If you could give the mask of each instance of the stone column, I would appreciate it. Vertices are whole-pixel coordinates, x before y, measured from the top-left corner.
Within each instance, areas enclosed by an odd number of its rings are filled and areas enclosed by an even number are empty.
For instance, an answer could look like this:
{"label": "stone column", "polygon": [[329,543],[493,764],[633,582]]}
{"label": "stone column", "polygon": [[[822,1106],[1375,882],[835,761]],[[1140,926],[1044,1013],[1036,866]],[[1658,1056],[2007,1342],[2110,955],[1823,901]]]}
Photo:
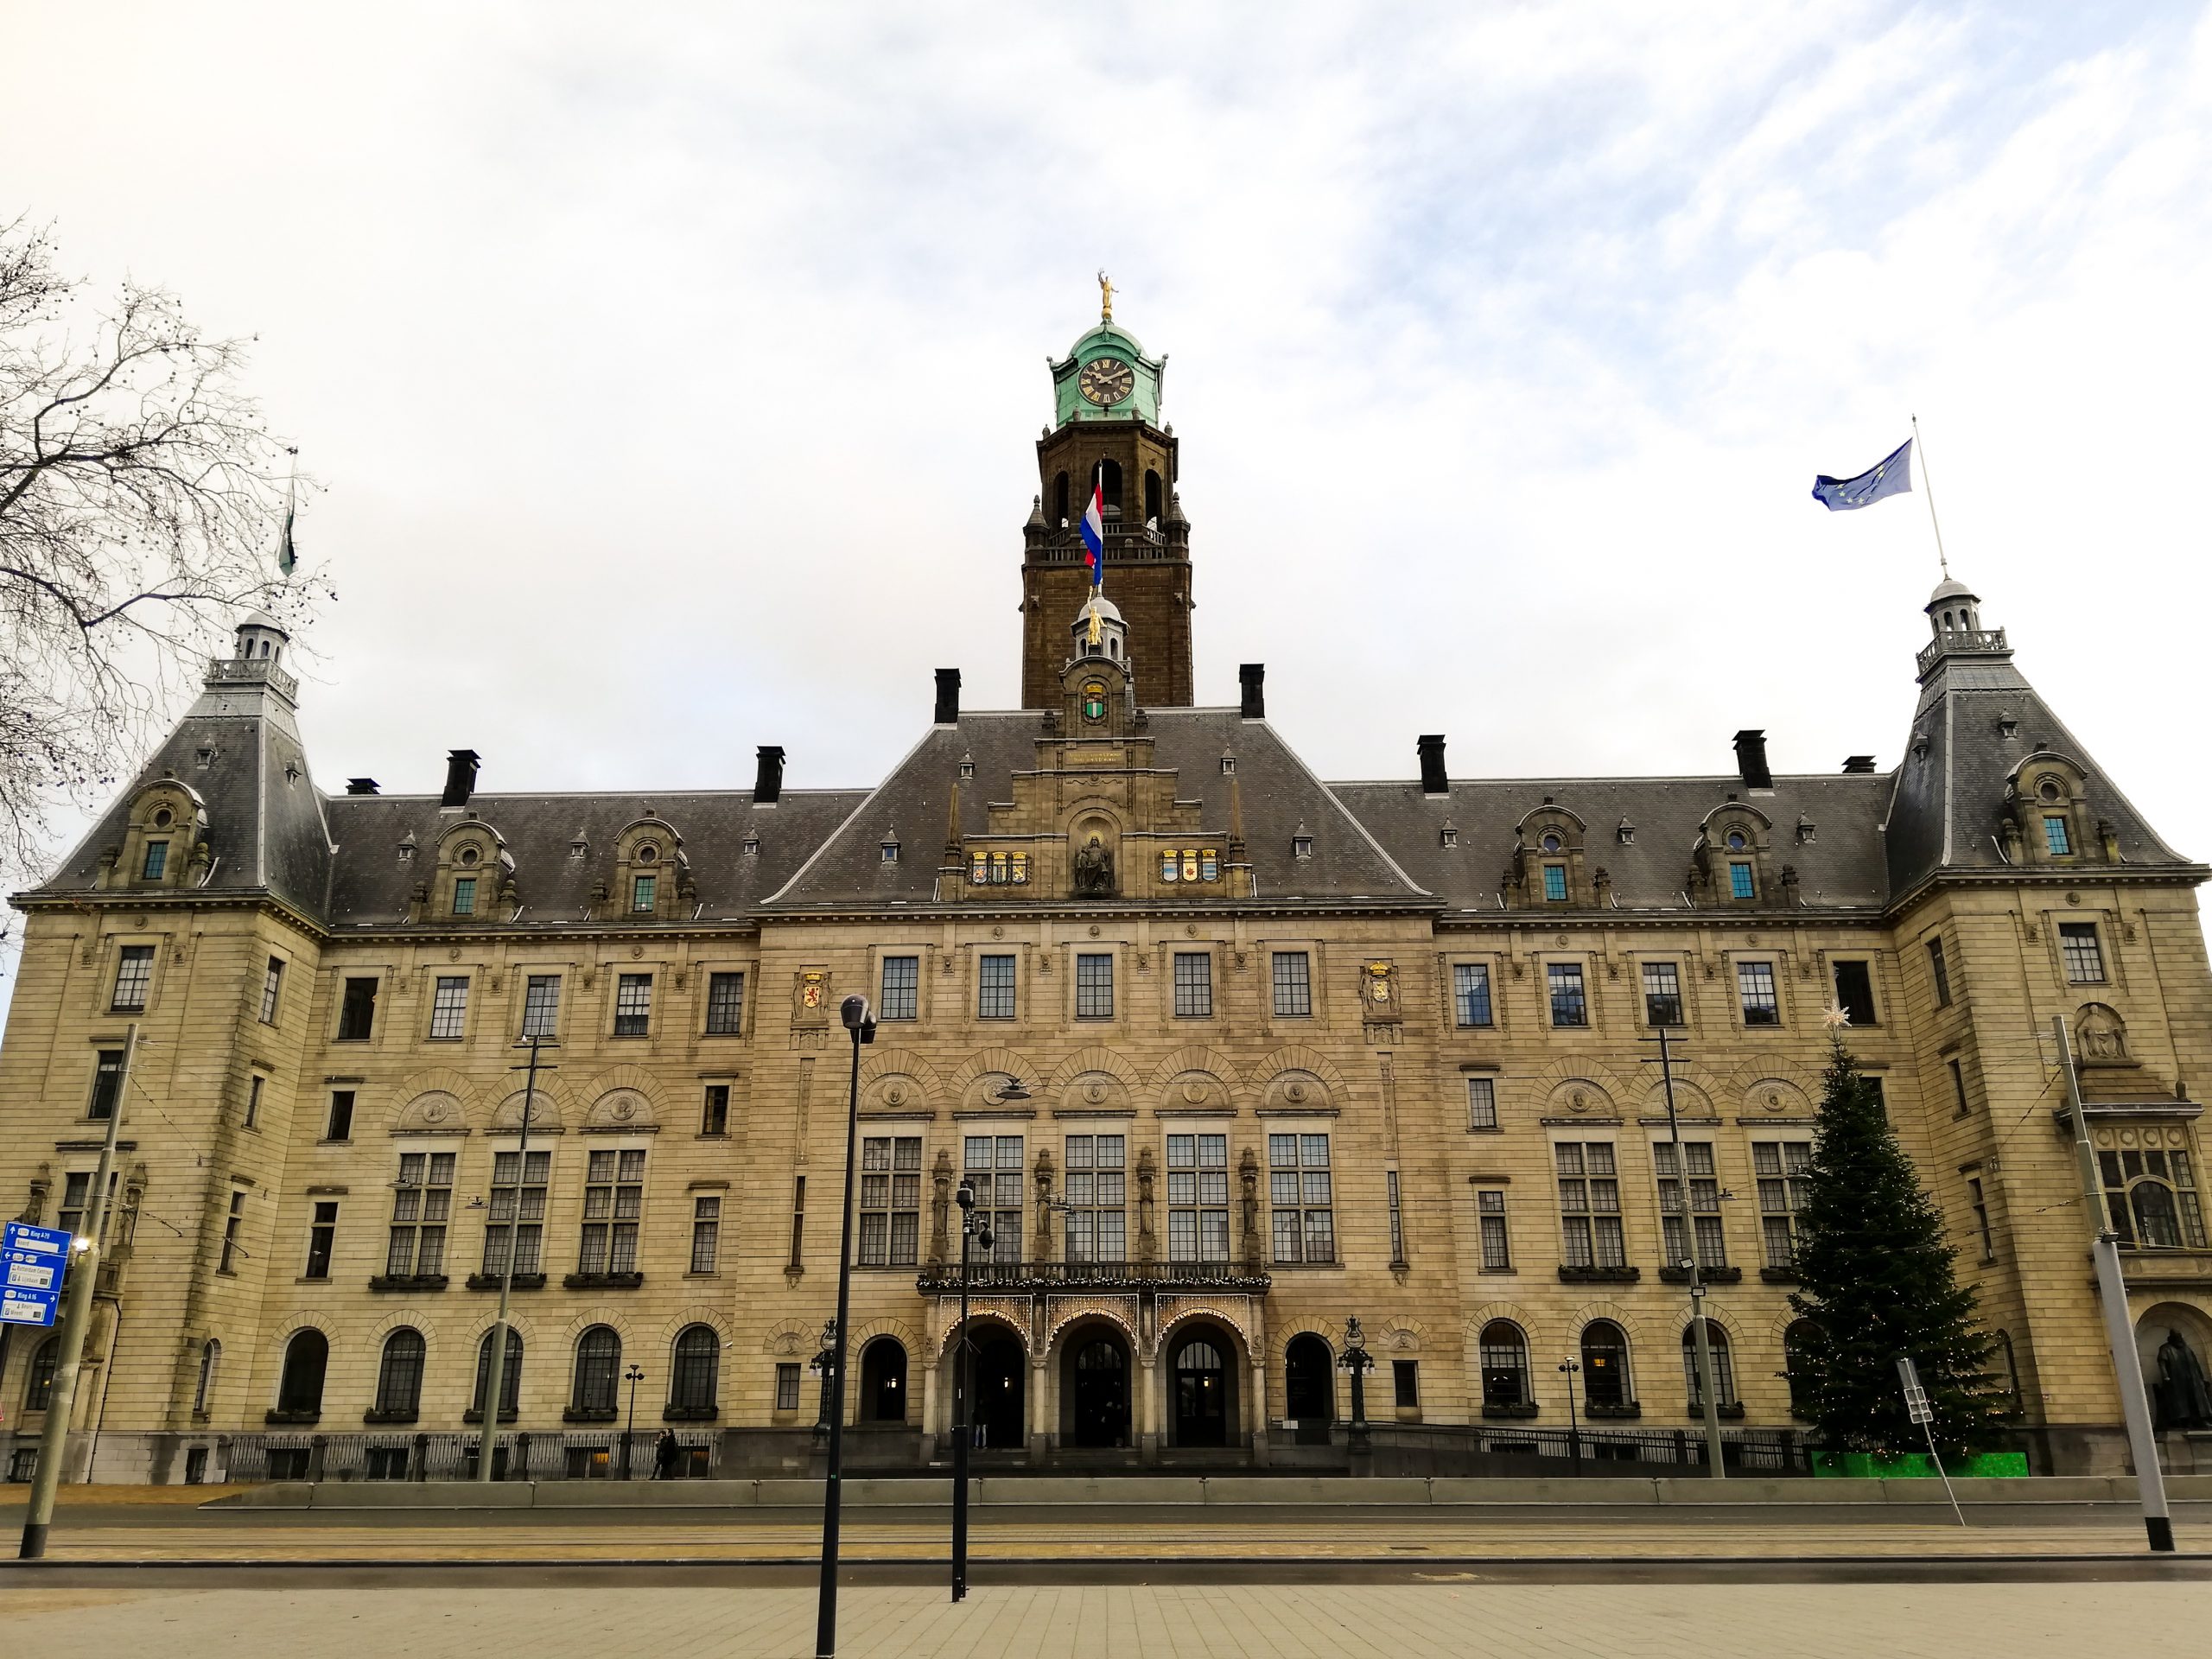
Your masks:
{"label": "stone column", "polygon": [[1156,1344],[1149,1355],[1140,1352],[1132,1355],[1138,1375],[1140,1414],[1137,1436],[1141,1463],[1156,1463],[1163,1442],[1158,1370],[1160,1351]]}
{"label": "stone column", "polygon": [[1052,1441],[1057,1438],[1057,1402],[1048,1397],[1049,1353],[1040,1353],[1032,1359],[1032,1376],[1025,1402],[1027,1427],[1028,1453],[1031,1462],[1040,1462],[1046,1455]]}
{"label": "stone column", "polygon": [[[948,1448],[950,1445],[950,1423],[940,1431],[939,1408],[940,1382],[948,1355],[955,1351],[957,1344],[948,1344],[941,1349],[925,1371],[923,1406],[920,1427],[923,1460],[926,1463],[935,1459],[941,1437]],[[949,1410],[950,1401],[947,1389],[947,1406]]]}

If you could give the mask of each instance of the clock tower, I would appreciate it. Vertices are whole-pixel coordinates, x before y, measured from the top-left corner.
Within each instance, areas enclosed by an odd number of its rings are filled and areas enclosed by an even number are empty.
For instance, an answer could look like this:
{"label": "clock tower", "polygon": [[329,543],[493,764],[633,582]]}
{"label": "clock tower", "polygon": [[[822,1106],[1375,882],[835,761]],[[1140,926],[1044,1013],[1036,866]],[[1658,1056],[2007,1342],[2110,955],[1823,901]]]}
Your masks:
{"label": "clock tower", "polygon": [[1026,709],[1057,708],[1066,658],[1065,618],[1084,603],[1090,582],[1079,526],[1095,485],[1103,496],[1105,537],[1103,591],[1127,620],[1131,664],[1149,707],[1188,707],[1193,702],[1188,525],[1176,496],[1178,442],[1160,416],[1166,357],[1148,357],[1135,337],[1113,321],[1110,289],[1102,276],[1102,319],[1060,359],[1048,359],[1054,389],[1056,422],[1037,442],[1040,489],[1024,534],[1022,702]]}

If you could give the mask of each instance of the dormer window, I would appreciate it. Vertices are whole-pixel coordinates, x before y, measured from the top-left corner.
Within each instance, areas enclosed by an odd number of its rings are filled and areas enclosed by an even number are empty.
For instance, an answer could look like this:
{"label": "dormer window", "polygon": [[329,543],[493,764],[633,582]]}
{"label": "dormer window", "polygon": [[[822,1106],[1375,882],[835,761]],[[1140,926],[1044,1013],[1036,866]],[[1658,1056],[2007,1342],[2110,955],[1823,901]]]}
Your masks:
{"label": "dormer window", "polygon": [[[2051,856],[2070,856],[2073,851],[2066,818],[2063,815],[2047,814],[2042,818],[2046,850]],[[2046,780],[2044,789],[2055,792],[2055,786]]]}
{"label": "dormer window", "polygon": [[1220,757],[1219,770],[1222,775],[1227,776],[1234,775],[1236,765],[1236,757],[1232,754],[1225,753]]}
{"label": "dormer window", "polygon": [[631,902],[632,912],[651,913],[655,908],[657,894],[657,878],[652,875],[637,875],[632,878]]}
{"label": "dormer window", "polygon": [[165,869],[169,844],[167,840],[155,840],[147,842],[142,869],[142,880],[158,880],[162,879]]}
{"label": "dormer window", "polygon": [[755,857],[759,855],[760,849],[760,837],[753,836],[743,837],[741,846],[741,853],[742,856]]}
{"label": "dormer window", "polygon": [[1459,842],[1459,833],[1455,825],[1448,818],[1440,828],[1440,845],[1445,848],[1455,848]]}
{"label": "dormer window", "polygon": [[461,876],[455,878],[453,885],[452,913],[457,916],[472,916],[475,910],[477,880],[474,876]]}
{"label": "dormer window", "polygon": [[1311,859],[1313,850],[1313,840],[1312,835],[1300,831],[1292,836],[1292,849],[1294,857],[1300,860]]}
{"label": "dormer window", "polygon": [[1816,827],[1814,822],[1801,815],[1796,826],[1796,838],[1802,843],[1808,843],[1816,840]]}
{"label": "dormer window", "polygon": [[165,830],[170,828],[174,823],[174,814],[170,809],[164,807],[156,810],[151,819],[154,828]]}
{"label": "dormer window", "polygon": [[[1542,868],[1542,886],[1546,902],[1565,902],[1568,896],[1567,870],[1564,864],[1547,863]],[[1548,836],[1546,841],[1555,844],[1558,837]]]}
{"label": "dormer window", "polygon": [[[1731,861],[1728,866],[1731,899],[1739,900],[1748,900],[1756,898],[1756,888],[1752,864],[1748,861]],[[1740,835],[1732,835],[1730,838],[1732,845],[1741,844]]]}
{"label": "dormer window", "polygon": [[479,862],[480,856],[480,850],[474,847],[467,847],[461,849],[457,855],[459,863],[465,867],[471,867]]}
{"label": "dormer window", "polygon": [[639,845],[634,855],[634,861],[642,865],[650,865],[657,862],[659,855],[657,844],[648,842]]}
{"label": "dormer window", "polygon": [[2048,803],[2054,803],[2062,799],[2063,791],[2060,784],[2056,779],[2047,776],[2041,782],[2037,788],[2038,798]]}
{"label": "dormer window", "polygon": [[1741,830],[1732,830],[1726,833],[1726,844],[1730,849],[1739,851],[1746,848],[1749,840]]}
{"label": "dormer window", "polygon": [[887,864],[893,864],[899,862],[899,843],[894,839],[886,839],[880,844],[880,862]]}
{"label": "dormer window", "polygon": [[963,781],[972,780],[975,776],[975,764],[970,757],[963,756],[958,766],[958,776]]}
{"label": "dormer window", "polygon": [[1617,839],[1621,844],[1634,844],[1636,832],[1634,826],[1624,817],[1618,826],[1616,830]]}
{"label": "dormer window", "polygon": [[1541,839],[1540,845],[1546,853],[1559,853],[1562,849],[1564,844],[1561,837],[1557,832],[1546,832]]}

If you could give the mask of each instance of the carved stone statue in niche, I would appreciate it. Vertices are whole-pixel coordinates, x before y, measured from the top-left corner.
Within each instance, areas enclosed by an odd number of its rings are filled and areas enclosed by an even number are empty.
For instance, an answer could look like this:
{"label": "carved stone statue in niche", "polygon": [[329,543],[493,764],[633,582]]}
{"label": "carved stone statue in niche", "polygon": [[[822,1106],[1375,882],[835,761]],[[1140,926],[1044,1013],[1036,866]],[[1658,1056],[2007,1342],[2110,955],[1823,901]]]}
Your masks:
{"label": "carved stone statue in niche", "polygon": [[950,1217],[954,1174],[949,1150],[940,1147],[931,1173],[932,1185],[931,1263],[942,1266],[948,1261],[950,1254]]}
{"label": "carved stone statue in niche", "polygon": [[1262,1262],[1259,1224],[1259,1167],[1255,1150],[1249,1146],[1241,1152],[1238,1168],[1240,1181],[1243,1230],[1241,1254],[1247,1270],[1257,1271]]}
{"label": "carved stone statue in niche", "polygon": [[1095,831],[1075,853],[1072,866],[1072,891],[1076,897],[1111,898],[1116,896],[1114,855]]}
{"label": "carved stone statue in niche", "polygon": [[2204,1367],[2177,1331],[2170,1329],[2156,1356],[2157,1376],[2152,1390],[2160,1428],[2212,1428],[2212,1384],[2209,1384]]}
{"label": "carved stone statue in niche", "polygon": [[1154,1230],[1154,1190],[1156,1166],[1153,1149],[1148,1146],[1139,1148],[1136,1170],[1138,1190],[1138,1244],[1137,1261],[1147,1266],[1156,1259],[1156,1242]]}
{"label": "carved stone statue in niche", "polygon": [[2130,1060],[2125,1024],[2114,1010],[2101,1003],[2092,1003],[2084,1008],[2076,1025],[2076,1041],[2082,1060],[2094,1062],[2122,1063]]}
{"label": "carved stone statue in niche", "polygon": [[1036,1237],[1033,1260],[1042,1262],[1051,1260],[1052,1235],[1052,1193],[1054,1183],[1054,1168],[1050,1151],[1040,1149],[1036,1156],[1033,1167],[1033,1178],[1036,1197]]}

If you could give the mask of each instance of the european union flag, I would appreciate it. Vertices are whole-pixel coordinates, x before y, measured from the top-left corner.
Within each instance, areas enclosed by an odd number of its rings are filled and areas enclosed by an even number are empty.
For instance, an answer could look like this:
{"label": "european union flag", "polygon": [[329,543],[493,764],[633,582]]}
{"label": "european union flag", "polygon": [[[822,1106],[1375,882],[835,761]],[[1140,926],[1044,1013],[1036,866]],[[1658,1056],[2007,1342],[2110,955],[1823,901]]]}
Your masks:
{"label": "european union flag", "polygon": [[1910,455],[1914,440],[1910,440],[1871,470],[1845,480],[1825,475],[1817,475],[1812,495],[1832,512],[1860,508],[1897,493],[1911,491]]}

